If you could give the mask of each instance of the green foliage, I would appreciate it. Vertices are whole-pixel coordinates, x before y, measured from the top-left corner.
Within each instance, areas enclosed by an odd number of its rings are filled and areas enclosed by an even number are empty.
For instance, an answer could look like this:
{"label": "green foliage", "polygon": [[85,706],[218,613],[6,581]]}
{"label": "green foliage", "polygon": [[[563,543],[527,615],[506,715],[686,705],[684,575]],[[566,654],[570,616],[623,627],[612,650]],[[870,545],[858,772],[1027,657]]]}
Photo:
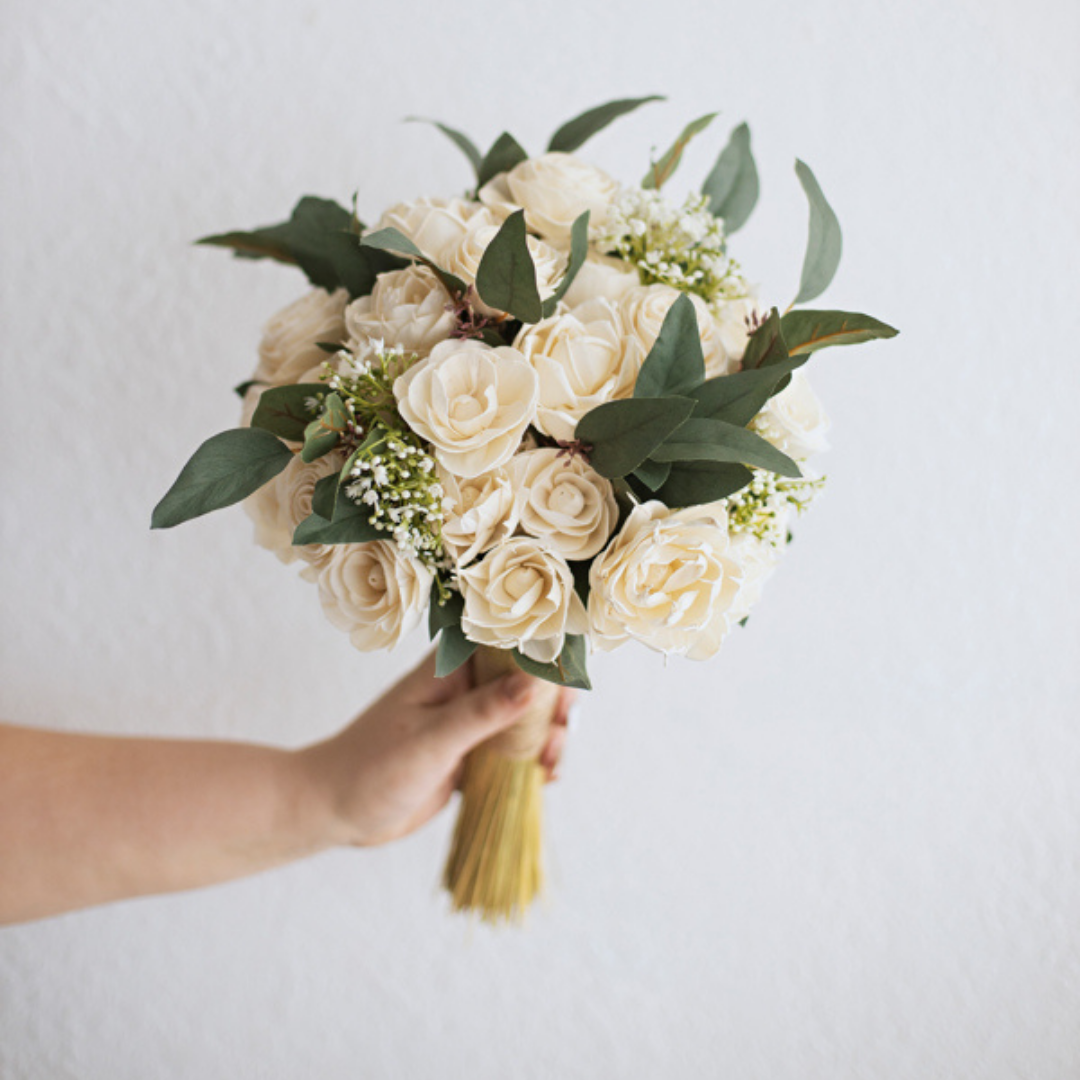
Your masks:
{"label": "green foliage", "polygon": [[791,357],[765,367],[714,377],[687,394],[697,402],[693,418],[721,420],[744,427],[776,392],[780,383],[792,371],[806,362],[806,357]]}
{"label": "green foliage", "polygon": [[152,515],[151,528],[169,528],[196,517],[241,501],[279,473],[287,466],[293,455],[287,446],[269,432],[254,428],[242,428],[219,433],[204,442],[183,468],[176,480],[155,508]]}
{"label": "green foliage", "polygon": [[540,663],[529,658],[516,649],[512,650],[515,662],[520,669],[531,675],[562,686],[567,686],[585,690],[592,689],[587,670],[587,650],[585,635],[566,635],[563,649],[554,662],[546,664]]}
{"label": "green foliage", "polygon": [[782,317],[780,324],[784,339],[791,355],[806,354],[825,347],[855,344],[874,339],[892,338],[898,334],[896,329],[868,315],[839,311],[802,310],[789,312]]}
{"label": "green foliage", "polygon": [[251,421],[251,426],[263,429],[290,441],[299,442],[304,440],[306,430],[312,419],[312,412],[306,403],[312,399],[321,400],[327,392],[327,386],[322,383],[300,383],[266,389],[260,397]]}
{"label": "green foliage", "polygon": [[698,461],[694,462],[682,462],[674,465],[669,478],[659,493],[659,497],[668,507],[677,508],[714,502],[733,494],[749,484],[753,476],[751,470],[741,465]]}
{"label": "green foliage", "polygon": [[543,309],[537,284],[535,266],[527,245],[527,235],[524,210],[518,210],[508,217],[486,248],[477,269],[476,288],[482,300],[489,306],[505,312],[525,323],[537,323],[543,316]]}
{"label": "green foliage", "polygon": [[455,591],[449,591],[444,600],[438,581],[434,582],[431,590],[428,625],[429,637],[433,639],[440,631],[448,627],[460,625],[464,604],[462,595]]}
{"label": "green foliage", "polygon": [[787,358],[788,352],[781,328],[779,312],[774,307],[767,318],[750,336],[741,363],[743,371],[756,369],[781,362]]}
{"label": "green foliage", "polygon": [[303,433],[304,444],[301,454],[302,461],[309,463],[329,452],[339,444],[346,427],[348,416],[345,405],[339,394],[331,391],[323,400],[322,409],[317,417],[307,424]]}
{"label": "green foliage", "polygon": [[633,99],[619,99],[590,109],[564,124],[553,135],[548,146],[548,151],[558,151],[570,153],[578,149],[589,139],[616,119],[649,102],[664,100],[659,94]]}
{"label": "green foliage", "polygon": [[233,392],[243,400],[247,393],[253,386],[262,385],[262,381],[257,379],[249,379],[237,385],[233,388]]}
{"label": "green foliage", "polygon": [[501,172],[509,171],[528,157],[527,153],[509,133],[504,132],[498,137],[481,162],[477,172],[477,191]]}
{"label": "green foliage", "polygon": [[359,240],[362,247],[403,254],[418,261],[432,270],[451,296],[463,294],[466,290],[466,284],[458,277],[440,267],[424,254],[420,250],[411,240],[398,230],[393,228],[385,228],[366,235]]}
{"label": "green foliage", "polygon": [[684,150],[692,138],[706,129],[718,113],[710,113],[690,122],[683,130],[673,144],[658,161],[653,163],[641,184],[642,188],[659,190],[675,171],[679,164]]}
{"label": "green foliage", "polygon": [[341,478],[340,473],[331,473],[318,480],[314,487],[311,504],[312,515],[322,518],[328,521],[332,520],[335,514]]}
{"label": "green foliage", "polygon": [[635,398],[606,402],[589,411],[576,426],[575,438],[591,446],[589,457],[591,466],[608,479],[626,476],[640,467],[655,449],[690,416],[694,409],[694,402],[687,397],[670,396],[654,398]]}
{"label": "green foliage", "polygon": [[420,117],[405,117],[406,122],[414,122],[427,123],[433,125],[445,135],[459,148],[469,161],[475,173],[479,173],[482,160],[481,153],[472,140],[462,133],[438,121]]}
{"label": "green foliage", "polygon": [[239,257],[256,259],[267,258],[300,267],[313,285],[332,291],[344,286],[353,298],[371,293],[377,274],[401,266],[401,261],[388,253],[358,246],[357,235],[359,224],[350,213],[334,201],[306,195],[297,204],[288,222],[247,231],[236,231],[202,238],[196,243],[230,248]]}
{"label": "green foliage", "polygon": [[840,261],[842,250],[842,235],[838,220],[809,167],[800,160],[796,160],[796,173],[809,202],[809,227],[807,248],[804,258],[799,290],[792,305],[806,302],[819,296],[831,283]]}
{"label": "green foliage", "polygon": [[642,365],[634,389],[634,398],[659,397],[666,394],[685,394],[703,381],[705,376],[704,361],[696,313],[693,303],[686,294],[681,294],[666,314],[656,341]]}
{"label": "green foliage", "polygon": [[[293,535],[292,545],[320,544],[359,543],[389,538],[389,534],[370,523],[371,508],[359,505],[349,498],[335,496],[331,517],[327,518],[324,514],[315,512],[317,499],[313,498],[313,513],[299,523]],[[319,510],[326,510],[328,506],[328,486],[324,486],[318,498]],[[335,489],[340,480],[339,474],[334,473],[318,482],[317,489],[328,481],[333,481]]]}
{"label": "green foliage", "polygon": [[645,460],[642,464],[635,469],[632,475],[653,492],[659,491],[670,476],[672,466],[671,462],[659,462],[650,458]]}
{"label": "green foliage", "polygon": [[573,223],[571,230],[571,246],[567,267],[553,295],[542,302],[542,315],[546,318],[554,314],[558,303],[569,289],[586,260],[588,252],[588,228],[590,213],[587,209]]}
{"label": "green foliage", "polygon": [[755,466],[786,476],[799,477],[801,473],[796,463],[760,436],[742,426],[715,419],[692,419],[686,421],[659,447],[652,451],[651,456],[655,461],[681,462],[686,461],[707,461]]}
{"label": "green foliage", "polygon": [[702,186],[702,193],[709,197],[709,210],[715,216],[723,219],[725,233],[730,236],[739,230],[750,217],[759,196],[759,179],[751,148],[751,139],[748,124],[742,123],[733,130],[713,169]]}

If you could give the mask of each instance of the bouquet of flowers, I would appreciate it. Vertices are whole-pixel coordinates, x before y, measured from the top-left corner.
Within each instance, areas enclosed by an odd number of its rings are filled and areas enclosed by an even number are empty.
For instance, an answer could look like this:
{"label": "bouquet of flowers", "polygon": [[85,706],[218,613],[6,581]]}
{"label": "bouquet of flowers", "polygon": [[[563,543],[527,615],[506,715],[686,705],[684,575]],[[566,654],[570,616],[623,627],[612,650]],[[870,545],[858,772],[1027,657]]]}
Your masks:
{"label": "bouquet of flowers", "polygon": [[[241,424],[201,445],[154,511],[152,527],[167,527],[242,500],[255,523],[255,539],[315,584],[326,615],[362,651],[392,646],[427,615],[441,676],[470,660],[482,681],[514,665],[548,682],[588,689],[588,653],[634,640],[662,653],[708,659],[756,603],[790,536],[789,525],[824,483],[807,463],[825,444],[826,417],[801,368],[821,348],[893,336],[897,331],[866,314],[800,308],[827,288],[841,256],[840,226],[809,167],[795,163],[809,206],[809,235],[798,293],[785,314],[761,302],[727,247],[758,201],[758,176],[745,123],[735,128],[700,190],[677,205],[662,192],[690,139],[707,129],[715,113],[692,121],[636,185],[624,186],[575,154],[590,136],[654,96],[599,105],[561,126],[538,157],[504,132],[484,155],[465,134],[436,123],[470,160],[476,181],[464,197],[425,197],[389,208],[372,228],[334,201],[304,196],[285,223],[199,241],[299,267],[314,288],[268,322],[253,377],[236,388],[243,402]],[[445,877],[455,905],[495,919],[521,914],[541,885],[539,750],[546,739],[550,699],[514,730],[475,750],[467,763],[460,814]]]}

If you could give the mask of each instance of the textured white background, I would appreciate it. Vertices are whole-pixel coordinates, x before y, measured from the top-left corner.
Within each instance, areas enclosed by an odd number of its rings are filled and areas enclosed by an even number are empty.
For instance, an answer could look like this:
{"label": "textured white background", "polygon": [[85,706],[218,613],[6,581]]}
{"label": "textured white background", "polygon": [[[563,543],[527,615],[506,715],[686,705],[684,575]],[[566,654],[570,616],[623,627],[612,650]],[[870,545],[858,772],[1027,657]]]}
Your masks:
{"label": "textured white background", "polygon": [[595,138],[586,156],[627,180],[695,114],[721,107],[721,121],[688,155],[675,191],[702,177],[731,125],[750,120],[763,182],[762,202],[733,248],[768,299],[785,304],[796,287],[806,210],[790,165],[797,154],[812,163],[846,230],[844,264],[824,303],[872,312],[903,329],[896,341],[819,355],[811,368],[834,421],[828,492],[808,518],[752,621],[711,664],[670,663],[634,647],[595,662],[595,692],[549,802],[554,871],[551,901],[524,932],[493,933],[448,917],[435,885],[450,818],[385,851],[337,853],[225,888],[129,903],[0,932],[0,1074],[4,1079],[722,1077],[738,1080],[1059,1080],[1080,1075],[1080,776],[1076,523],[1079,10],[1068,0],[912,2],[601,3],[109,2],[5,0],[0,17],[0,323],[3,432],[1,715],[14,721],[89,730],[239,737],[294,746],[333,730],[421,651],[419,639],[390,655],[359,655],[323,619],[312,589],[251,544],[248,520],[236,509],[160,535],[147,530],[150,509],[197,443],[235,421],[230,386],[249,374],[261,323],[304,287],[295,273],[188,246],[199,234],[279,220],[303,192],[358,199],[369,219],[396,199],[461,190],[467,167],[436,131],[398,123],[407,114],[436,115],[487,142],[508,126],[532,149],[575,111],[610,98],[662,91],[670,96]]}

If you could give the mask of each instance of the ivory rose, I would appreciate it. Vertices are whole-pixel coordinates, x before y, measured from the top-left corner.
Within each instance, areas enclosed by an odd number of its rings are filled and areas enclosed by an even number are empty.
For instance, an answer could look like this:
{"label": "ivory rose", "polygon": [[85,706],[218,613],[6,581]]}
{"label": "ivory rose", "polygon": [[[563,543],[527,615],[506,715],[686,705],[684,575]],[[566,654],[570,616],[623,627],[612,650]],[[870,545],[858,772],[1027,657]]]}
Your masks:
{"label": "ivory rose", "polygon": [[432,261],[441,266],[464,237],[470,225],[498,225],[499,221],[492,211],[481,203],[459,198],[442,199],[424,197],[411,202],[403,202],[392,207],[384,213],[372,231],[394,228],[406,236]]}
{"label": "ivory rose", "polygon": [[516,647],[526,656],[541,663],[551,663],[562,651],[566,634],[585,634],[588,625],[585,608],[574,589],[573,576],[566,562],[540,541],[530,537],[513,537],[496,546],[480,561],[460,571],[459,578],[464,604],[461,626],[466,637],[477,643],[502,648]]}
{"label": "ivory rose", "polygon": [[479,555],[513,534],[517,526],[524,494],[513,484],[506,470],[499,468],[470,479],[461,479],[439,467],[438,474],[444,493],[443,505],[444,517],[441,532],[444,547],[459,567],[466,565]]}
{"label": "ivory rose", "polygon": [[545,434],[560,440],[572,440],[577,422],[589,411],[603,402],[630,396],[645,353],[638,339],[622,334],[617,310],[607,300],[595,299],[569,312],[560,313],[521,329],[514,344],[532,365],[539,379],[539,394],[536,425]]}
{"label": "ivory rose", "polygon": [[303,373],[327,358],[327,354],[318,346],[318,342],[342,343],[346,334],[344,315],[349,295],[343,287],[332,294],[321,288],[312,290],[273,316],[266,325],[259,349],[259,361],[253,376],[255,380],[272,385],[285,385],[298,382]]}
{"label": "ivory rose", "polygon": [[341,470],[346,456],[336,449],[310,463],[303,462],[297,453],[284,470],[244,500],[243,507],[254,523],[256,543],[273,552],[286,565],[299,558],[309,562],[318,562],[325,553],[325,545],[292,546],[292,538],[297,526],[312,513],[312,497],[316,483],[325,476]]}
{"label": "ivory rose", "polygon": [[624,333],[638,341],[646,354],[654,345],[668,311],[680,295],[688,295],[695,307],[707,378],[728,373],[736,369],[725,348],[719,326],[704,300],[694,294],[684,294],[668,285],[655,284],[631,288],[618,299],[617,305]]}
{"label": "ivory rose", "polygon": [[631,637],[655,650],[702,660],[715,654],[734,621],[731,614],[741,583],[741,569],[730,553],[726,511],[718,503],[672,511],[656,500],[637,505],[607,550],[591,565],[590,576],[589,616],[594,644],[608,651]]}
{"label": "ivory rose", "polygon": [[640,285],[640,276],[635,266],[624,260],[590,251],[563,298],[568,307],[573,308],[594,299],[601,298],[614,301],[620,298],[631,289]]}
{"label": "ivory rose", "polygon": [[749,320],[759,318],[765,313],[765,309],[755,295],[749,295],[735,299],[714,301],[711,306],[722,347],[729,357],[732,370],[737,370],[737,364],[742,358],[746,350],[750,333]]}
{"label": "ivory rose", "polygon": [[759,601],[765,583],[777,566],[782,549],[767,539],[761,539],[750,532],[738,532],[731,535],[729,553],[738,563],[742,572],[742,583],[730,614],[731,620],[737,623],[749,615],[752,608]]}
{"label": "ivory rose", "polygon": [[505,463],[514,453],[536,412],[537,376],[519,351],[509,346],[490,347],[474,340],[448,340],[435,346],[428,358],[415,364],[395,380],[393,388],[401,414],[414,431],[433,444],[437,460],[454,475],[472,479]]}
{"label": "ivory rose", "polygon": [[335,626],[349,633],[351,644],[364,651],[393,647],[403,635],[416,626],[427,607],[434,574],[428,567],[390,541],[377,540],[363,543],[335,545],[318,578],[319,597],[326,615]]}
{"label": "ivory rose", "polygon": [[769,400],[752,422],[753,429],[780,450],[799,462],[805,460],[813,454],[827,449],[826,433],[829,426],[829,421],[805,374],[796,369],[787,388]]}
{"label": "ivory rose", "polygon": [[361,344],[381,339],[387,347],[398,347],[406,352],[426,356],[435,345],[449,337],[456,327],[456,319],[450,307],[450,297],[432,270],[422,265],[413,265],[403,269],[380,274],[370,295],[356,299],[345,309],[345,325],[351,341]]}
{"label": "ivory rose", "polygon": [[590,231],[602,229],[608,207],[618,190],[618,184],[603,171],[567,153],[553,151],[521,162],[511,170],[497,176],[480,190],[479,199],[504,217],[518,208],[524,208],[528,226],[550,242],[564,248],[568,246],[573,222],[586,210],[590,211]]}
{"label": "ivory rose", "polygon": [[514,488],[525,493],[519,521],[525,532],[547,543],[551,549],[567,560],[587,560],[602,550],[615,527],[618,511],[612,483],[597,473],[583,458],[550,447],[517,454],[507,467]]}

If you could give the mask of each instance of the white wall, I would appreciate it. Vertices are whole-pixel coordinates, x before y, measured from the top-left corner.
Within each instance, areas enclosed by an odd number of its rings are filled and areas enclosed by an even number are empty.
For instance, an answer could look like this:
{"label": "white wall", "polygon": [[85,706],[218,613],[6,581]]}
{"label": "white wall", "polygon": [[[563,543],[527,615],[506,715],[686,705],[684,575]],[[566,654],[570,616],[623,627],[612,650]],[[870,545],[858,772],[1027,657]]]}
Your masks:
{"label": "white wall", "polygon": [[311,589],[253,545],[238,509],[162,534],[148,532],[149,511],[195,444],[235,420],[230,386],[249,373],[261,323],[303,287],[298,275],[188,246],[194,236],[278,220],[304,191],[358,200],[370,218],[399,198],[461,189],[465,163],[436,132],[398,122],[408,114],[434,115],[489,140],[508,126],[533,148],[564,118],[607,98],[663,91],[671,100],[622,121],[588,146],[589,158],[629,181],[690,117],[721,107],[720,126],[687,154],[682,187],[703,175],[729,127],[750,120],[764,186],[758,213],[733,246],[766,297],[783,305],[794,292],[805,232],[805,206],[790,166],[796,154],[810,161],[845,225],[845,260],[826,301],[894,322],[901,338],[815,359],[816,385],[834,419],[828,493],[809,516],[751,623],[709,664],[670,663],[631,647],[595,663],[596,690],[549,801],[555,878],[549,904],[524,932],[493,933],[448,917],[435,885],[450,820],[383,851],[336,853],[254,880],[176,897],[143,900],[0,932],[0,1073],[5,1079],[460,1077],[1060,1080],[1080,1074],[1080,763],[1076,539],[1078,65],[1079,8],[1067,0],[844,3],[840,0],[529,5],[185,0],[175,4],[7,0],[0,16],[0,331],[3,348],[2,716],[74,729],[241,737],[295,746],[341,724],[424,647],[419,638],[390,656],[358,654],[323,619]]}

